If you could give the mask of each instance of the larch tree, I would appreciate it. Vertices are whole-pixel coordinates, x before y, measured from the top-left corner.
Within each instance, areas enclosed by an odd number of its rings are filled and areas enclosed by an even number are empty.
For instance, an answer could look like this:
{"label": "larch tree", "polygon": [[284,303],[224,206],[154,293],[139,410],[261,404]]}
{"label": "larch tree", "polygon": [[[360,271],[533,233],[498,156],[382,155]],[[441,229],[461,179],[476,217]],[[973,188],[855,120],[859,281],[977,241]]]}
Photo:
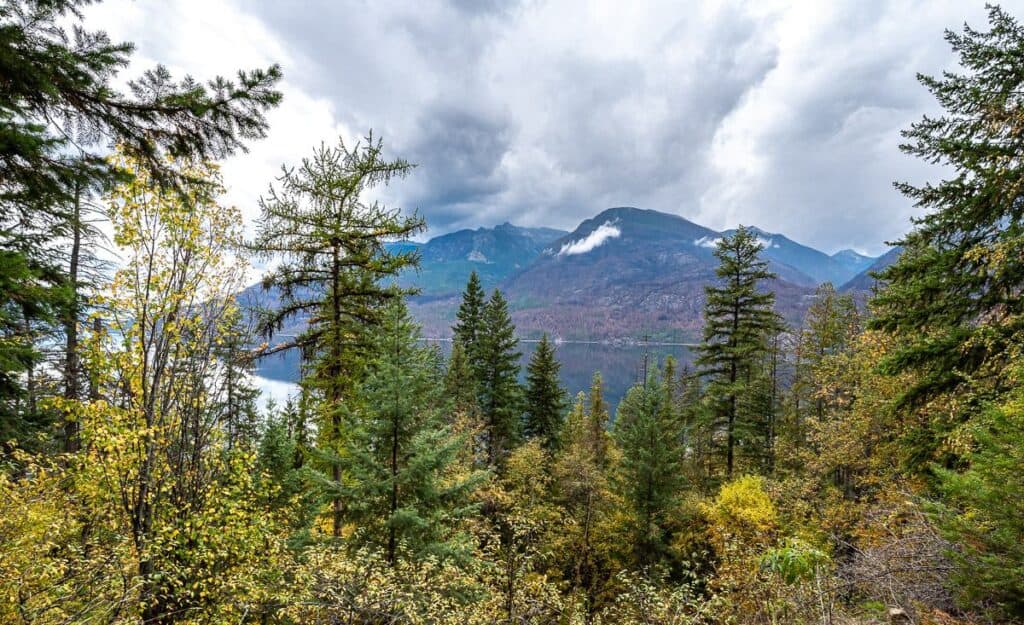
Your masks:
{"label": "larch tree", "polygon": [[371,136],[349,148],[341,139],[336,147],[321,146],[297,168],[285,168],[279,180],[260,201],[261,212],[257,235],[251,246],[264,256],[281,258],[281,264],[263,278],[263,287],[279,294],[280,306],[266,312],[261,327],[267,337],[282,333],[290,322],[294,327],[285,339],[264,350],[268,354],[294,348],[300,349],[306,371],[302,383],[320,401],[318,430],[321,455],[329,468],[328,484],[333,534],[340,537],[343,520],[340,458],[343,448],[342,414],[350,405],[372,349],[372,330],[380,325],[385,305],[407,292],[388,280],[419,261],[415,253],[388,253],[385,242],[407,238],[425,229],[424,221],[417,215],[404,216],[401,211],[364,198],[367,191],[408,174],[413,166],[401,159],[389,160],[384,157],[382,141]]}
{"label": "larch tree", "polygon": [[[619,500],[615,496],[607,460],[610,440],[606,430],[606,417],[590,415],[587,410],[588,401],[585,393],[580,392],[569,412],[564,429],[560,448],[552,467],[554,497],[567,521],[557,540],[564,578],[583,595],[585,612],[589,623],[599,606],[601,591],[612,578],[614,555],[617,542],[612,520]],[[596,441],[594,423],[603,420]]]}
{"label": "larch tree", "polygon": [[702,376],[707,380],[705,396],[713,405],[714,422],[709,427],[725,436],[726,476],[731,479],[735,466],[736,447],[744,443],[750,445],[756,438],[756,432],[763,415],[746,414],[743,408],[756,390],[754,382],[763,358],[769,351],[768,339],[779,327],[780,321],[773,309],[774,293],[762,290],[764,282],[775,278],[760,255],[763,247],[750,230],[741,226],[734,234],[720,240],[714,253],[719,262],[716,272],[718,284],[706,286],[703,341],[697,349],[698,357],[696,363]]}
{"label": "larch tree", "polygon": [[565,401],[565,391],[562,387],[559,377],[560,364],[555,355],[555,348],[549,340],[547,334],[543,334],[527,366],[527,382],[525,392],[525,416],[523,432],[527,438],[540,438],[543,447],[549,452],[555,451],[558,447],[564,417]]}

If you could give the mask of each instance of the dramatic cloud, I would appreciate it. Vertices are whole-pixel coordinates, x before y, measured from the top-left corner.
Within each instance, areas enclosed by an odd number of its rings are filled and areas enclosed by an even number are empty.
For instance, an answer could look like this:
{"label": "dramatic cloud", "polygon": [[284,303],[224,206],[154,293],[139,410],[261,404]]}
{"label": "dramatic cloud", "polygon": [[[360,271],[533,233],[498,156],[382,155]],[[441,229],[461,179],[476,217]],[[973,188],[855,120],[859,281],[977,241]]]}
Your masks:
{"label": "dramatic cloud", "polygon": [[[87,11],[93,23],[139,45],[138,70],[156,59],[199,78],[279,61],[286,72],[285,104],[272,114],[272,136],[224,166],[232,197],[251,218],[256,200],[282,163],[295,163],[320,141],[353,141],[372,128],[395,153],[419,164],[414,174],[380,194],[383,200],[424,213],[434,232],[505,222],[571,228],[609,206],[630,205],[672,212],[717,230],[747,223],[829,251],[850,247],[874,253],[906,230],[915,209],[891,187],[894,180],[922,181],[940,173],[899,153],[900,130],[937,107],[914,75],[956,68],[942,30],[963,25],[985,26],[983,3],[958,0],[836,0],[831,2],[714,0],[625,3],[609,0],[441,1],[366,3],[315,1],[294,3],[265,0],[111,0]],[[1024,0],[1003,3],[1009,11],[1024,13]]]}
{"label": "dramatic cloud", "polygon": [[621,236],[621,230],[611,222],[605,222],[585,237],[577,241],[568,242],[562,246],[557,255],[562,256],[584,254],[598,247],[610,239]]}

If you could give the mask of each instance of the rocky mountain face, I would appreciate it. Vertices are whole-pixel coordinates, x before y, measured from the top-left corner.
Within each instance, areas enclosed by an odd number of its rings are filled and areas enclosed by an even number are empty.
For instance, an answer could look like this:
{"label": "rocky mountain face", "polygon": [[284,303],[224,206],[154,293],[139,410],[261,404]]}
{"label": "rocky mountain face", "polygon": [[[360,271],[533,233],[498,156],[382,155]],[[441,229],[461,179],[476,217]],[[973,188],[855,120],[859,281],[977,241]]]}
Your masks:
{"label": "rocky mountain face", "polygon": [[[447,337],[469,272],[476,271],[487,289],[502,288],[508,299],[521,336],[536,336],[543,332],[568,340],[634,340],[646,336],[655,339],[687,342],[698,339],[704,303],[704,287],[715,279],[716,260],[712,254],[718,240],[734,231],[719,232],[670,214],[630,207],[610,208],[587,220],[570,233],[548,228],[524,228],[505,223],[496,227],[461,230],[433,238],[425,243],[401,242],[390,244],[392,251],[419,251],[421,268],[401,275],[400,284],[420,288],[420,295],[411,299],[410,308],[424,326],[426,336]],[[867,273],[887,258],[874,259],[846,249],[831,256],[783,236],[754,228],[764,247],[764,256],[779,278],[767,286],[777,294],[777,309],[789,322],[798,323],[817,284],[830,281],[848,290],[867,290],[873,283]],[[249,297],[273,305],[274,293],[258,293],[259,286],[246,290]]]}
{"label": "rocky mountain face", "polygon": [[462,291],[470,273],[476,270],[485,288],[494,288],[507,278],[533,261],[550,242],[566,234],[565,231],[546,228],[522,228],[506,223],[492,228],[466,229],[439,236],[417,247],[421,259],[420,270],[413,272],[408,272],[400,278],[401,285],[419,287],[422,296],[428,298],[444,297]]}
{"label": "rocky mountain face", "polygon": [[[513,308],[515,321],[525,333],[548,331],[566,339],[640,337],[646,335],[660,340],[691,341],[698,337],[704,303],[704,286],[714,280],[717,262],[712,253],[723,234],[674,215],[628,207],[609,209],[582,223],[575,231],[551,243],[529,267],[515,274],[503,285]],[[817,282],[799,268],[782,261],[790,255],[799,256],[797,244],[777,235],[771,235],[776,254],[765,254],[771,268],[780,278],[767,286],[777,293],[780,313],[796,319]]]}
{"label": "rocky mountain face", "polygon": [[878,285],[878,281],[873,274],[882,270],[894,263],[902,252],[902,248],[897,246],[892,248],[887,252],[876,259],[859,273],[841,286],[839,290],[845,293],[868,293]]}

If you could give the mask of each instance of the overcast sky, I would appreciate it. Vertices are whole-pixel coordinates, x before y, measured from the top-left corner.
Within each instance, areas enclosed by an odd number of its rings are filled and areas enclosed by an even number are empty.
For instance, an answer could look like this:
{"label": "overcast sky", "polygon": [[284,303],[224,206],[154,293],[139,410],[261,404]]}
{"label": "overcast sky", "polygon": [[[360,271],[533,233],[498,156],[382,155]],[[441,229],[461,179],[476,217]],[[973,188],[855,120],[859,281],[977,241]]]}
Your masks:
{"label": "overcast sky", "polygon": [[[511,223],[569,229],[607,207],[629,205],[671,212],[716,229],[752,224],[830,252],[849,247],[876,254],[906,230],[915,209],[891,187],[894,179],[920,181],[939,173],[899,153],[899,131],[936,106],[914,77],[916,72],[936,73],[956,67],[942,30],[986,23],[983,2],[963,0],[695,1],[684,2],[433,0],[402,2],[247,0],[110,0],[87,10],[87,24],[138,45],[129,77],[158,62],[202,79],[275,62],[283,66],[285,103],[271,114],[271,135],[224,165],[230,198],[252,221],[258,213],[255,202],[284,163],[295,163],[322,141],[353,140],[372,128],[391,151],[420,165],[410,178],[396,183],[383,195],[390,203],[425,214],[433,235],[458,228]],[[1024,0],[1003,3],[1020,16]]]}

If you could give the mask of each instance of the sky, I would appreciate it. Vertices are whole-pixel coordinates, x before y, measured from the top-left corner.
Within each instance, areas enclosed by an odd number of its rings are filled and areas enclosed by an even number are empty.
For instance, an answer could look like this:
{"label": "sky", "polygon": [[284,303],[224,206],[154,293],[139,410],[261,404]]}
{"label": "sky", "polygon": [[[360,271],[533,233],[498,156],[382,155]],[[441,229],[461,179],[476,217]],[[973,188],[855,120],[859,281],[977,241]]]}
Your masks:
{"label": "sky", "polygon": [[[399,2],[291,0],[109,0],[86,9],[86,26],[137,44],[133,62],[120,78],[127,80],[158,63],[201,80],[279,62],[284,72],[282,106],[271,112],[269,137],[223,163],[228,202],[240,206],[251,230],[258,215],[258,200],[285,164],[294,165],[321,143],[354,142],[371,130],[384,139],[387,152],[418,164],[413,174],[378,193],[384,202],[425,216],[432,236],[456,229],[510,223],[570,229],[608,207],[628,205],[674,213],[715,230],[750,224],[831,253],[847,247],[877,255],[906,231],[918,210],[892,187],[893,180],[921,183],[944,173],[899,152],[900,132],[924,114],[938,112],[933,99],[914,76],[956,69],[956,59],[942,35],[945,28],[985,27],[984,3],[966,0],[692,1],[685,2],[434,0]],[[1024,15],[1024,0],[1003,3],[1013,14]]]}

